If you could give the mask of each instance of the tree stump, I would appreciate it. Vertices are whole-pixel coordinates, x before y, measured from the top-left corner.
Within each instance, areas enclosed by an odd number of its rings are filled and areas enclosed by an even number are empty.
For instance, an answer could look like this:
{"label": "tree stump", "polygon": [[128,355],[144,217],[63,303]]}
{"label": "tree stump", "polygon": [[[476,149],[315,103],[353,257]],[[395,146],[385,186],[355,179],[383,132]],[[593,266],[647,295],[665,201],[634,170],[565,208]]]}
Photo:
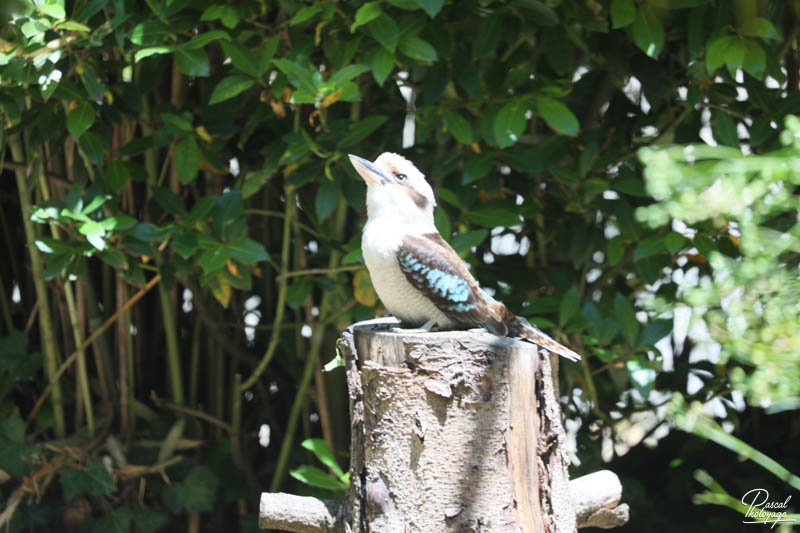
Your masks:
{"label": "tree stump", "polygon": [[[346,499],[340,503],[280,494],[262,494],[261,527],[303,532],[342,531],[356,533],[379,532],[571,532],[576,530],[576,506],[571,496],[558,395],[549,357],[540,357],[534,344],[496,336],[482,330],[423,333],[396,329],[395,319],[379,319],[355,324],[343,333],[339,346],[346,363],[352,429],[350,476],[351,485]],[[611,508],[619,501],[619,493],[602,498],[593,493],[588,507]],[[578,507],[585,516],[593,514],[586,505]],[[291,516],[296,508],[303,519]],[[618,480],[610,492],[617,492]]]}

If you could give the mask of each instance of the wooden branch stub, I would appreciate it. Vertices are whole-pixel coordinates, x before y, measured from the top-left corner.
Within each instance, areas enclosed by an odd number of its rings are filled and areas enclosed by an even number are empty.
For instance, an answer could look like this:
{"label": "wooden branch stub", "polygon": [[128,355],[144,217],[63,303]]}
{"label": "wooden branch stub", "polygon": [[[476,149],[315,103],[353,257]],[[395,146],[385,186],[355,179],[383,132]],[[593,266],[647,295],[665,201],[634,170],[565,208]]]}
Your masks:
{"label": "wooden branch stub", "polygon": [[629,509],[627,504],[618,505],[621,499],[622,487],[617,475],[608,470],[602,470],[570,481],[569,490],[575,511],[578,528],[591,527],[597,527],[607,529],[624,525],[628,520]]}
{"label": "wooden branch stub", "polygon": [[333,533],[342,531],[340,522],[343,509],[341,501],[328,500],[282,493],[265,493],[261,495],[259,518],[259,528],[264,529],[275,529],[300,533]]}

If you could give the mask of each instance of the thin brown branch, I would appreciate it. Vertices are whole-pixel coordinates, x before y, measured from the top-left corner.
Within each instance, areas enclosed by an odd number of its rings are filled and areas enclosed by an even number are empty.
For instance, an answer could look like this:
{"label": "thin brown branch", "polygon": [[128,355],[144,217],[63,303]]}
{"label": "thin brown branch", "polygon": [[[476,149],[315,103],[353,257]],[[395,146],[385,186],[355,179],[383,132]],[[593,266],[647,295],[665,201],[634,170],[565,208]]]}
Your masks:
{"label": "thin brown branch", "polygon": [[151,399],[157,407],[179,412],[208,422],[219,427],[230,433],[232,428],[230,424],[202,411],[195,409],[173,402],[159,398],[153,390],[151,393]]}
{"label": "thin brown branch", "polygon": [[320,275],[351,271],[357,271],[365,268],[360,264],[358,265],[350,265],[327,268],[315,268],[292,271],[277,276],[276,279],[281,279],[309,275]]}

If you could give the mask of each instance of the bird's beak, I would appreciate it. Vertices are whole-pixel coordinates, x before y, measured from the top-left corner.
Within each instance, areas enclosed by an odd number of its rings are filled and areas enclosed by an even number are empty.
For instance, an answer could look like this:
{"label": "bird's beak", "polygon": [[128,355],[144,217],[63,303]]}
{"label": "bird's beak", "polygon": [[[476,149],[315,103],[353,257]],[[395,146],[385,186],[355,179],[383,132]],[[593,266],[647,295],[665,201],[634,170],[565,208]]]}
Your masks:
{"label": "bird's beak", "polygon": [[392,181],[386,174],[372,163],[360,157],[350,154],[349,158],[354,168],[365,181],[368,184],[387,184]]}

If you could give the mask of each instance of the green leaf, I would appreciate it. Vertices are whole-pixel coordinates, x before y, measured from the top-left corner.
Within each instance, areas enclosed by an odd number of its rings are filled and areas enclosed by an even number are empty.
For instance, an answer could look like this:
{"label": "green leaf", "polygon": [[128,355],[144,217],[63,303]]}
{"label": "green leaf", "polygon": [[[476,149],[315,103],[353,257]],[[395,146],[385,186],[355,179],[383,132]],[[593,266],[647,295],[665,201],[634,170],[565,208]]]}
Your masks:
{"label": "green leaf", "polygon": [[199,240],[196,234],[181,232],[171,241],[171,245],[174,251],[178,253],[182,258],[188,260],[199,250]]}
{"label": "green leaf", "polygon": [[227,244],[227,248],[231,251],[231,258],[242,263],[254,263],[269,260],[269,255],[263,245],[249,238],[245,238],[234,243]]}
{"label": "green leaf", "polygon": [[130,168],[125,161],[115,160],[110,162],[106,168],[105,175],[105,184],[115,193],[119,193],[126,184],[130,178]]}
{"label": "green leaf", "polygon": [[142,223],[138,223],[128,234],[142,241],[149,242],[158,241],[162,239],[163,232],[151,223],[147,222]]}
{"label": "green leaf", "polygon": [[377,47],[372,58],[371,66],[374,79],[378,84],[382,86],[393,70],[395,65],[395,59],[393,54],[382,47]]}
{"label": "green leaf", "polygon": [[471,44],[473,60],[481,57],[494,55],[499,40],[502,35],[503,29],[503,18],[500,12],[496,11],[480,21],[478,25],[477,32],[474,39]]}
{"label": "green leaf", "polygon": [[124,253],[115,248],[110,248],[103,251],[99,254],[100,259],[111,266],[116,269],[123,270],[127,268],[127,262]]}
{"label": "green leaf", "polygon": [[451,245],[458,254],[463,254],[469,251],[470,249],[479,245],[487,238],[489,231],[485,229],[475,230],[455,235],[450,240]]}
{"label": "green leaf", "polygon": [[661,253],[665,248],[665,235],[661,234],[657,234],[649,237],[640,242],[636,247],[634,251],[634,261],[638,261],[645,258]]}
{"label": "green leaf", "polygon": [[156,46],[152,47],[144,48],[137,51],[134,56],[134,62],[138,62],[141,60],[154,55],[160,55],[172,53],[174,48],[166,46]]}
{"label": "green leaf", "polygon": [[107,231],[124,231],[136,225],[139,222],[134,218],[125,214],[121,214],[116,216],[107,218],[100,222],[101,226]]}
{"label": "green leaf", "polygon": [[736,148],[741,147],[736,125],[730,115],[723,111],[715,110],[712,114],[711,125],[714,138],[719,144]]}
{"label": "green leaf", "polygon": [[[45,254],[61,254],[72,253],[74,250],[71,245],[63,241],[49,237],[41,237],[37,239],[33,243],[39,251]],[[3,354],[0,351],[0,356]],[[0,347],[2,347],[1,343]]]}
{"label": "green leaf", "polygon": [[176,135],[181,135],[193,132],[193,126],[191,121],[184,116],[174,113],[163,112],[159,114],[159,116],[167,127]]}
{"label": "green leaf", "polygon": [[499,227],[507,227],[516,225],[521,223],[520,215],[514,211],[506,209],[485,208],[473,210],[467,212],[467,219],[471,222],[478,225],[490,228]]}
{"label": "green leaf", "polygon": [[90,234],[86,236],[88,242],[95,248],[99,251],[103,251],[106,247],[106,243],[102,235],[96,234]]}
{"label": "green leaf", "polygon": [[74,139],[77,140],[81,137],[81,135],[91,127],[95,120],[95,109],[90,103],[83,101],[78,107],[71,111],[67,119],[67,128]]}
{"label": "green leaf", "polygon": [[655,320],[642,330],[637,343],[640,346],[654,346],[659,341],[669,334],[670,334],[673,328],[673,324],[671,320]]}
{"label": "green leaf", "polygon": [[559,24],[559,18],[558,14],[551,6],[559,5],[550,1],[546,3],[540,0],[518,0],[518,5],[523,8],[527,9],[533,15],[528,19],[540,26],[555,26]]}
{"label": "green leaf", "polygon": [[209,58],[203,49],[193,49],[177,48],[175,51],[175,58],[178,68],[186,75],[194,77],[205,77],[209,75],[210,71]]}
{"label": "green leaf", "polygon": [[[17,412],[13,410],[0,421],[0,467],[15,478],[21,480],[30,470],[31,456],[38,451],[38,447],[24,443],[25,434],[25,424]],[[25,354],[20,354],[26,358]]]}
{"label": "green leaf", "polygon": [[481,86],[480,71],[475,66],[468,56],[464,55],[459,55],[453,58],[453,75],[458,84],[463,88],[470,97],[475,98],[479,97],[481,93]]}
{"label": "green leaf", "polygon": [[635,44],[647,55],[652,58],[657,58],[664,44],[665,38],[664,29],[659,18],[648,4],[640,5],[632,27],[632,34]]}
{"label": "green leaf", "polygon": [[382,14],[369,22],[367,26],[374,39],[380,43],[384,47],[394,54],[396,48],[399,36],[399,30],[394,20],[386,15]]}
{"label": "green leaf", "polygon": [[738,37],[727,35],[715,40],[709,47],[706,53],[706,68],[709,74],[712,74],[718,68],[725,63],[728,48],[734,41],[738,40]]}
{"label": "green leaf", "polygon": [[217,271],[225,266],[227,262],[231,257],[232,251],[227,247],[221,245],[206,251],[197,259],[198,265],[203,269],[206,274]]}
{"label": "green leaf", "polygon": [[165,211],[174,215],[180,216],[184,216],[188,213],[181,198],[171,190],[163,187],[153,187],[152,192],[153,198],[158,205]]}
{"label": "green leaf", "polygon": [[444,121],[445,127],[458,142],[462,144],[472,144],[472,131],[469,122],[461,115],[456,111],[447,109],[444,114]]}
{"label": "green leaf", "polygon": [[60,470],[60,481],[66,497],[69,502],[80,494],[87,492],[97,496],[109,494],[117,489],[113,479],[101,460],[96,458],[90,460],[85,470],[78,468],[68,468]]}
{"label": "green leaf", "polygon": [[354,145],[371,134],[388,120],[388,117],[384,115],[372,115],[351,126],[339,142],[339,147],[344,148]]}
{"label": "green leaf", "polygon": [[622,238],[618,235],[608,241],[607,250],[608,261],[611,266],[616,265],[622,258],[624,254],[624,249],[622,245]]}
{"label": "green leaf", "polygon": [[383,14],[379,1],[377,1],[363,3],[356,12],[353,22],[350,27],[350,32],[352,33],[359,27],[368,23]]}
{"label": "green leaf", "polygon": [[332,490],[345,490],[347,485],[332,475],[317,468],[309,465],[302,465],[297,468],[290,471],[290,475],[296,479],[308,485],[320,488]]}
{"label": "green leaf", "polygon": [[730,74],[735,75],[736,70],[740,68],[744,62],[747,54],[747,48],[743,40],[736,37],[729,45],[725,53],[725,62]]}
{"label": "green leaf", "polygon": [[755,78],[760,79],[763,77],[766,67],[766,54],[763,48],[759,43],[752,39],[748,39],[743,42],[746,49],[745,56],[742,65],[745,71]]}
{"label": "green leaf", "polygon": [[333,91],[340,88],[347,82],[367,71],[369,67],[357,64],[354,64],[341,68],[334,72],[330,79],[326,83],[325,85],[331,87]]}
{"label": "green leaf", "polygon": [[55,26],[59,29],[69,31],[78,31],[87,33],[92,30],[87,26],[71,20],[67,20],[59,23]]}
{"label": "green leaf", "polygon": [[568,135],[573,136],[577,135],[579,128],[578,120],[568,107],[561,102],[552,98],[540,95],[537,99],[537,109],[538,113],[550,127],[559,132]]}
{"label": "green leaf", "polygon": [[209,105],[213,105],[234,97],[253,86],[255,82],[253,79],[240,75],[232,75],[220,81],[213,90],[209,100]]}
{"label": "green leaf", "polygon": [[93,197],[91,201],[81,210],[81,214],[87,215],[95,211],[102,206],[105,202],[112,197],[109,195],[100,194]]}
{"label": "green leaf", "polygon": [[177,145],[175,159],[176,170],[180,179],[181,183],[185,185],[192,182],[197,176],[199,169],[199,148],[195,139],[192,135],[184,139]]}
{"label": "green leaf", "polygon": [[492,155],[484,153],[482,154],[476,154],[469,156],[465,164],[463,173],[461,179],[461,184],[464,185],[474,182],[486,176],[490,171],[494,164],[494,159]]}
{"label": "green leaf", "polygon": [[332,359],[327,363],[323,366],[323,372],[330,372],[337,368],[345,366],[345,361],[338,349],[337,348],[336,353],[333,359]]}
{"label": "green leaf", "polygon": [[293,283],[287,287],[286,298],[287,305],[289,305],[292,309],[297,310],[309,296],[313,287],[312,282],[310,278],[303,278]]}
{"label": "green leaf", "polygon": [[225,40],[230,41],[230,36],[226,31],[220,30],[213,30],[198,35],[188,42],[183,45],[183,48],[189,50],[202,48],[212,42],[219,40]]}
{"label": "green leaf", "polygon": [[628,345],[633,345],[639,332],[639,324],[635,316],[635,311],[629,300],[620,293],[616,293],[614,304],[615,314],[621,330],[623,337]]}
{"label": "green leaf", "polygon": [[135,529],[136,533],[157,533],[166,524],[169,519],[168,516],[162,513],[154,511],[145,506],[142,506],[137,508],[132,517],[135,525]]}
{"label": "green leaf", "polygon": [[240,71],[254,77],[259,77],[261,73],[259,60],[253,52],[240,43],[233,41],[222,41],[221,45],[224,52],[230,59],[234,67]]}
{"label": "green leaf", "polygon": [[220,481],[209,468],[204,466],[194,466],[184,480],[165,487],[162,493],[163,501],[173,512],[178,513],[184,508],[190,512],[201,512],[210,511],[214,506],[216,491]]}
{"label": "green leaf", "polygon": [[269,69],[271,65],[281,39],[280,35],[276,35],[267,40],[266,44],[262,48],[262,52],[260,58],[258,58],[258,75],[261,76]]}
{"label": "green leaf", "polygon": [[231,29],[235,28],[238,24],[239,20],[239,16],[238,12],[235,7],[229,6],[225,6],[223,9],[222,14],[220,18],[221,22],[228,28]]}
{"label": "green leaf", "polygon": [[337,204],[339,199],[340,186],[338,181],[330,180],[324,180],[318,190],[315,199],[315,209],[318,223],[322,224],[333,211]]}
{"label": "green leaf", "polygon": [[755,18],[748,18],[741,23],[737,29],[738,33],[745,36],[758,37],[765,39],[778,39],[778,32],[771,22],[765,18],[757,17]]}
{"label": "green leaf", "polygon": [[524,131],[527,125],[525,114],[527,107],[526,103],[520,100],[516,100],[503,106],[497,114],[494,121],[494,134],[496,142],[500,148],[505,148],[516,143]]}
{"label": "green leaf", "polygon": [[304,440],[301,444],[302,447],[313,452],[319,461],[333,470],[336,475],[340,478],[344,476],[344,473],[337,462],[334,454],[324,439],[314,438]]}
{"label": "green leaf", "polygon": [[100,11],[105,7],[109,0],[90,0],[89,2],[76,9],[74,9],[71,18],[77,21],[84,21]]}
{"label": "green leaf", "polygon": [[444,4],[444,0],[414,0],[418,6],[422,8],[428,15],[432,19],[440,12]]}
{"label": "green leaf", "polygon": [[106,139],[90,131],[85,131],[78,140],[79,145],[93,164],[100,164],[109,150],[109,146]]}
{"label": "green leaf", "polygon": [[455,192],[445,187],[437,187],[436,194],[440,199],[460,209],[465,208],[464,204]]}
{"label": "green leaf", "polygon": [[276,59],[272,61],[289,79],[292,84],[296,87],[305,90],[313,97],[321,86],[321,82],[315,82],[314,78],[308,68],[300,65],[292,60],[284,59]]}
{"label": "green leaf", "polygon": [[672,253],[676,253],[684,247],[688,241],[684,236],[674,231],[667,234],[665,238],[665,244],[667,249]]}
{"label": "green leaf", "polygon": [[63,5],[51,4],[41,4],[36,7],[41,13],[50,17],[54,19],[62,19],[66,17],[66,13],[64,9]]}
{"label": "green leaf", "polygon": [[436,50],[429,43],[418,37],[414,36],[405,36],[399,43],[398,49],[405,55],[413,59],[426,62],[435,62],[438,58]]}
{"label": "green leaf", "polygon": [[612,28],[616,29],[625,27],[633,23],[636,17],[636,8],[633,0],[612,0],[611,9]]}
{"label": "green leaf", "polygon": [[218,199],[216,196],[205,196],[199,200],[191,209],[188,216],[186,217],[185,222],[191,224],[207,216],[213,209]]}
{"label": "green leaf", "polygon": [[206,8],[201,15],[200,20],[205,22],[206,21],[211,21],[220,19],[224,11],[225,5],[223,4],[213,4]]}
{"label": "green leaf", "polygon": [[134,44],[145,47],[162,46],[169,42],[173,42],[173,28],[159,20],[147,20],[134,27],[130,34],[129,38]]}
{"label": "green leaf", "polygon": [[315,4],[305,6],[299,9],[295,14],[290,21],[290,27],[304,22],[310,19],[323,10],[324,4],[320,3],[313,3]]}
{"label": "green leaf", "polygon": [[577,286],[573,285],[564,295],[559,305],[559,324],[563,326],[578,312],[580,304]]}
{"label": "green leaf", "polygon": [[656,370],[650,367],[651,362],[638,359],[629,359],[626,364],[631,382],[644,399],[648,398],[656,377]]}

